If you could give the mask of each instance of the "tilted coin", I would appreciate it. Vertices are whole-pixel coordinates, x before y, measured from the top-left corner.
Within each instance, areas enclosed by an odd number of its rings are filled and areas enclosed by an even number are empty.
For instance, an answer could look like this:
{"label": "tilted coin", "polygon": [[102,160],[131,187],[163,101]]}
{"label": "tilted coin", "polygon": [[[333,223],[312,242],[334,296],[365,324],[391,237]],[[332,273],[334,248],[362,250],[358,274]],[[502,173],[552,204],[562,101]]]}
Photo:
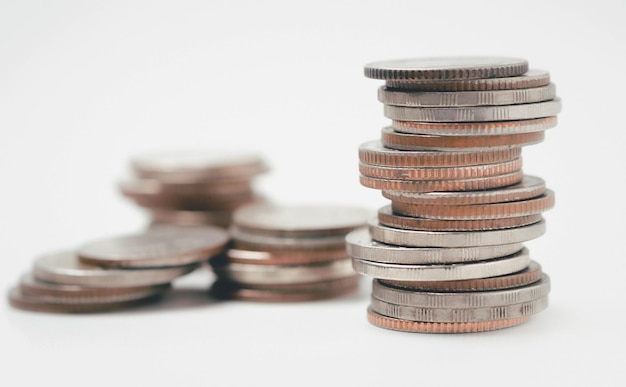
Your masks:
{"label": "tilted coin", "polygon": [[298,237],[344,234],[358,227],[363,226],[372,214],[372,210],[366,208],[335,205],[280,205],[269,203],[249,205],[237,209],[233,217],[233,223],[239,230],[275,236]]}
{"label": "tilted coin", "polygon": [[85,263],[80,261],[75,251],[68,250],[39,256],[33,264],[33,275],[40,280],[54,283],[92,287],[127,287],[153,285],[169,283],[175,279],[191,272],[200,267],[197,263],[176,267],[141,269],[126,269],[104,268],[100,266]]}
{"label": "tilted coin", "polygon": [[143,232],[116,236],[88,242],[78,248],[77,253],[79,260],[86,263],[105,266],[135,268],[181,266],[206,261],[212,256],[225,249],[230,237],[226,229],[220,227],[207,225],[195,227],[180,227],[172,226],[151,228]]}
{"label": "tilted coin", "polygon": [[395,131],[391,126],[381,128],[381,141],[383,146],[399,150],[411,151],[412,150],[432,150],[451,151],[456,149],[465,150],[486,149],[500,147],[519,147],[531,145],[539,143],[543,141],[545,137],[545,131],[500,135],[474,136],[443,136],[412,134],[403,133]]}
{"label": "tilted coin", "polygon": [[545,180],[537,176],[525,174],[519,183],[495,189],[485,190],[442,192],[424,192],[382,191],[382,195],[386,198],[396,202],[404,202],[417,204],[436,205],[466,205],[492,203],[499,203],[524,200],[543,195],[546,191]]}
{"label": "tilted coin", "polygon": [[470,191],[484,190],[504,187],[518,183],[523,179],[524,174],[522,170],[507,174],[474,178],[447,180],[413,180],[383,179],[375,178],[363,175],[359,175],[359,181],[363,186],[384,191],[430,192]]}
{"label": "tilted coin", "polygon": [[434,80],[386,80],[385,85],[390,88],[430,91],[475,91],[496,90],[525,89],[545,86],[550,83],[550,75],[548,71],[537,69],[529,69],[526,73],[516,76],[510,76],[498,78],[472,79]]}
{"label": "tilted coin", "polygon": [[383,243],[411,247],[463,247],[493,245],[508,244],[528,241],[539,237],[545,233],[546,229],[545,219],[533,224],[525,226],[500,230],[480,231],[425,231],[405,230],[392,228],[381,225],[376,218],[369,221],[369,231],[372,239]]}
{"label": "tilted coin", "polygon": [[388,105],[384,105],[384,116],[394,120],[403,121],[440,122],[474,122],[497,121],[523,120],[553,116],[557,115],[561,110],[561,99],[557,97],[551,100],[526,104],[493,106],[442,107],[411,107]]}
{"label": "tilted coin", "polygon": [[548,295],[550,291],[550,279],[547,274],[543,274],[542,278],[533,284],[522,287],[494,291],[448,292],[419,292],[391,286],[376,279],[372,281],[372,297],[391,304],[430,308],[479,308],[501,306],[533,301]]}
{"label": "tilted coin", "polygon": [[345,234],[313,236],[305,237],[292,237],[268,235],[263,233],[253,232],[243,229],[232,223],[229,228],[229,232],[234,243],[240,243],[247,246],[252,249],[262,250],[266,248],[277,249],[328,249],[344,245],[344,238]]}
{"label": "tilted coin", "polygon": [[548,305],[548,295],[535,300],[521,303],[502,306],[478,308],[433,308],[415,307],[403,305],[397,305],[385,302],[372,297],[370,303],[370,308],[375,312],[379,314],[403,320],[429,322],[476,322],[511,319],[521,317],[528,317],[538,313],[546,309]]}
{"label": "tilted coin", "polygon": [[378,100],[383,104],[400,106],[419,107],[472,106],[525,104],[550,100],[556,97],[556,86],[551,82],[549,85],[534,88],[524,89],[476,91],[444,92],[411,91],[405,90],[391,89],[385,86],[378,87]]}
{"label": "tilted coin", "polygon": [[519,325],[529,320],[530,316],[507,319],[476,322],[454,322],[442,323],[404,320],[381,315],[373,311],[371,307],[368,307],[367,312],[368,321],[373,325],[382,328],[399,331],[418,333],[472,333],[497,330]]}
{"label": "tilted coin", "polygon": [[492,230],[518,227],[532,224],[540,221],[542,216],[540,213],[531,215],[492,219],[446,220],[412,216],[406,216],[393,212],[391,204],[380,208],[378,212],[378,219],[379,223],[387,227],[411,230],[438,231],[465,231]]}
{"label": "tilted coin", "polygon": [[497,57],[469,56],[465,57],[441,57],[407,58],[387,60],[368,63],[364,67],[365,76],[372,79],[393,80],[450,79],[472,79],[485,78],[508,77],[523,74],[528,71],[528,62],[521,58]]}
{"label": "tilted coin", "polygon": [[488,291],[494,291],[525,286],[535,283],[540,280],[543,274],[541,266],[537,261],[531,260],[527,268],[520,271],[500,276],[463,280],[441,281],[404,281],[380,279],[381,282],[397,287],[409,289],[412,291],[437,292],[465,292]]}
{"label": "tilted coin", "polygon": [[553,190],[547,189],[544,194],[536,197],[522,200],[499,203],[476,204],[462,205],[429,205],[404,202],[398,202],[392,201],[391,207],[394,213],[409,216],[417,216],[427,218],[446,220],[468,220],[495,219],[516,217],[540,214],[553,208],[555,204],[555,196]]}
{"label": "tilted coin", "polygon": [[522,159],[518,158],[510,161],[488,164],[460,167],[402,167],[380,166],[359,162],[359,171],[362,175],[375,178],[405,180],[452,180],[459,179],[501,175],[515,172],[520,170],[522,166]]}
{"label": "tilted coin", "polygon": [[544,131],[553,128],[557,125],[557,116],[550,116],[525,120],[503,121],[475,122],[431,122],[409,121],[392,120],[392,128],[397,132],[411,134],[416,134],[446,136],[475,136],[506,135]]}
{"label": "tilted coin", "polygon": [[499,276],[516,272],[522,270],[528,266],[530,261],[528,250],[524,247],[522,250],[509,256],[483,261],[468,262],[448,264],[413,265],[367,261],[355,258],[352,259],[352,266],[357,273],[365,276],[382,279],[402,281],[444,281],[461,280]]}
{"label": "tilted coin", "polygon": [[284,249],[274,250],[270,249],[258,250],[231,248],[227,249],[225,258],[232,263],[247,263],[275,265],[303,264],[307,264],[319,262],[326,262],[346,258],[348,255],[345,246],[341,246],[329,249],[302,250],[298,249],[288,250]]}
{"label": "tilted coin", "polygon": [[413,264],[442,264],[481,261],[511,255],[522,250],[523,246],[519,243],[470,247],[445,248],[437,247],[408,247],[378,242],[372,239],[367,228],[363,228],[349,233],[346,237],[346,247],[350,256],[357,259],[382,263]]}

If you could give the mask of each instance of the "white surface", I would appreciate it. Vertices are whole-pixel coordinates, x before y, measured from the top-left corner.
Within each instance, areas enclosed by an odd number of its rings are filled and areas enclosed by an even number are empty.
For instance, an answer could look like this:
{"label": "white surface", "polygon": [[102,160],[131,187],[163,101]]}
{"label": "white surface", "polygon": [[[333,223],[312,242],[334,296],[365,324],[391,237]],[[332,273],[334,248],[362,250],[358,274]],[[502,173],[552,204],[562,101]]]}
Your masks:
{"label": "white surface", "polygon": [[0,308],[0,385],[61,385],[70,386],[147,385],[157,386],[228,385],[316,386],[327,385],[391,386],[395,385],[624,386],[625,258],[624,254],[624,130],[625,2],[615,1],[574,2],[374,1],[254,2],[250,1],[0,1],[0,171],[2,186],[0,226],[1,284],[7,291],[40,253],[76,246],[90,239],[140,229],[145,216],[117,193],[115,182],[127,173],[127,160],[138,152],[206,148],[254,149],[263,152],[273,169],[258,185],[272,199],[287,203],[346,203],[377,207],[387,203],[378,192],[359,185],[357,145],[377,137],[387,123],[375,93],[381,82],[363,77],[363,65],[372,61],[416,56],[459,55],[491,55],[525,57],[532,67],[549,70],[563,104],[558,126],[548,131],[544,142],[524,149],[524,171],[543,177],[557,195],[557,207],[546,213],[547,235],[528,243],[531,255],[553,279],[549,308],[521,326],[487,333],[462,335],[430,335],[395,332],[374,327],[365,320],[369,291],[366,279],[358,297],[299,304],[208,303],[203,292],[211,280],[211,273],[196,273],[179,281],[180,290],[163,307],[89,316],[37,314],[11,309],[5,301]]}

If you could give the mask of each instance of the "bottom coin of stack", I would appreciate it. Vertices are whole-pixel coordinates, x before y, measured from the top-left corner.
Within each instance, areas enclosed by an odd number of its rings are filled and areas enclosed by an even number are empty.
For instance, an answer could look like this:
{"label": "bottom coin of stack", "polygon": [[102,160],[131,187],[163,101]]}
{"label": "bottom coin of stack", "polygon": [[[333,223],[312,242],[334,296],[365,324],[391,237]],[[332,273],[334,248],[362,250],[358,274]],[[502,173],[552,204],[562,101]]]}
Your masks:
{"label": "bottom coin of stack", "polygon": [[61,251],[42,255],[35,260],[31,272],[23,275],[17,285],[9,291],[9,301],[12,306],[21,309],[43,312],[78,313],[83,312],[101,312],[137,306],[157,299],[170,288],[174,280],[197,269],[212,256],[220,253],[228,243],[229,237],[226,229],[210,226],[193,228],[168,226],[152,229],[141,233],[116,236],[87,243],[77,249]]}
{"label": "bottom coin of stack", "polygon": [[364,226],[372,212],[363,208],[326,205],[281,206],[269,203],[242,206],[234,214],[230,229],[231,245],[222,255],[216,256],[209,261],[218,279],[213,285],[211,291],[217,297],[253,301],[280,302],[303,301],[332,298],[355,292],[360,284],[360,277],[352,268],[351,259],[346,250],[345,237],[351,231]]}

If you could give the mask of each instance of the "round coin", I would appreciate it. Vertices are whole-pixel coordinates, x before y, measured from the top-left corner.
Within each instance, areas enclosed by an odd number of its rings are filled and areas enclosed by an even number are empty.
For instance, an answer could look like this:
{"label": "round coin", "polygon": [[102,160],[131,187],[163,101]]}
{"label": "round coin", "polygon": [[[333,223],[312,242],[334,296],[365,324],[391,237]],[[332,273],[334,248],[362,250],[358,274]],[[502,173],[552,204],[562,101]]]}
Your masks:
{"label": "round coin", "polygon": [[90,264],[104,266],[134,268],[180,266],[206,261],[212,256],[224,250],[230,238],[226,229],[220,227],[208,226],[187,227],[165,226],[151,228],[141,233],[123,235],[97,240],[83,244],[76,252],[81,261]]}
{"label": "round coin", "polygon": [[256,250],[273,249],[284,249],[288,250],[299,249],[330,249],[339,247],[343,245],[345,234],[311,236],[301,237],[296,237],[276,236],[269,234],[254,232],[242,229],[233,223],[229,228],[229,232],[233,241],[236,246],[247,246],[247,248]]}
{"label": "round coin", "polygon": [[526,120],[504,121],[476,122],[428,122],[392,120],[392,128],[397,132],[411,134],[417,134],[441,136],[477,136],[506,135],[544,131],[553,128],[557,125],[557,116],[551,116]]}
{"label": "round coin", "polygon": [[538,69],[530,69],[525,73],[517,76],[513,76],[497,78],[473,79],[433,80],[386,80],[385,85],[390,88],[395,89],[405,89],[425,91],[476,91],[499,90],[522,89],[527,89],[546,86],[550,84],[550,76],[549,72]]}
{"label": "round coin", "polygon": [[230,226],[233,210],[217,210],[213,211],[191,210],[176,210],[160,208],[149,208],[148,212],[150,219],[149,228],[159,227],[163,225],[186,226],[199,226],[212,225],[226,228]]}
{"label": "round coin", "polygon": [[520,75],[528,71],[528,61],[520,58],[469,56],[467,57],[438,57],[406,58],[372,62],[364,65],[364,72],[366,77],[374,79],[391,80],[419,80],[426,79],[430,80],[453,79],[471,79],[505,77]]}
{"label": "round coin", "polygon": [[349,255],[354,258],[369,261],[384,263],[428,265],[429,264],[443,264],[482,261],[514,254],[521,251],[523,247],[521,243],[516,243],[470,247],[445,248],[437,247],[408,247],[381,243],[372,239],[367,228],[362,228],[349,233],[346,237],[346,247]]}
{"label": "round coin", "polygon": [[527,89],[500,90],[488,91],[433,92],[412,91],[393,89],[383,86],[379,87],[378,92],[378,100],[384,104],[397,106],[418,107],[440,107],[465,106],[508,105],[533,103],[550,100],[556,98],[556,89],[555,84],[551,83],[545,86]]}
{"label": "round coin", "polygon": [[99,266],[85,263],[79,260],[75,251],[64,251],[43,255],[37,258],[33,265],[33,274],[38,280],[55,283],[91,287],[128,287],[153,285],[170,283],[175,279],[191,272],[200,266],[197,263],[175,267],[143,269],[124,269],[106,268]]}
{"label": "round coin", "polygon": [[245,249],[229,248],[226,253],[226,258],[228,262],[235,263],[246,263],[277,265],[309,264],[319,262],[326,262],[345,258],[349,256],[344,245],[336,248],[330,249],[302,250],[297,249],[291,250],[276,250],[268,249],[260,251]]}

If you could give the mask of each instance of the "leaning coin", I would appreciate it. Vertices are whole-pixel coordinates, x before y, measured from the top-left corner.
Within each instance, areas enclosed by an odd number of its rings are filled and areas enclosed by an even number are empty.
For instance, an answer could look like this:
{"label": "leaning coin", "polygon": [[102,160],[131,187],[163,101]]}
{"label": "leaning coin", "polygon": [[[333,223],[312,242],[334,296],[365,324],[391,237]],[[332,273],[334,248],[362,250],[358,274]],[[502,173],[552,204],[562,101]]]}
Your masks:
{"label": "leaning coin", "polygon": [[416,134],[442,136],[477,136],[506,135],[544,131],[553,128],[557,125],[557,116],[551,116],[526,120],[504,121],[476,122],[430,122],[408,121],[392,120],[392,128],[397,132],[409,134]]}
{"label": "leaning coin", "polygon": [[366,77],[374,79],[391,80],[426,80],[471,79],[505,77],[520,75],[528,72],[528,61],[521,58],[468,56],[466,57],[441,57],[407,58],[379,61],[369,63],[364,66],[364,73]]}
{"label": "leaning coin", "polygon": [[103,266],[135,268],[181,266],[206,261],[212,256],[224,250],[230,238],[226,229],[215,226],[187,227],[166,226],[151,228],[143,232],[116,236],[89,242],[79,247],[77,254],[80,260],[85,263]]}
{"label": "leaning coin", "polygon": [[412,265],[375,262],[352,258],[353,269],[358,273],[365,276],[382,279],[402,281],[444,281],[461,280],[499,276],[516,272],[528,267],[530,260],[528,251],[525,247],[522,251],[509,256],[482,261],[446,264]]}
{"label": "leaning coin", "polygon": [[351,257],[362,260],[383,263],[410,264],[443,264],[481,261],[511,255],[522,250],[522,243],[501,244],[471,247],[444,248],[438,247],[408,247],[378,242],[372,239],[367,228],[363,228],[349,233],[346,237],[346,248]]}
{"label": "leaning coin", "polygon": [[552,83],[548,85],[535,88],[511,90],[477,91],[443,92],[430,92],[412,91],[393,89],[383,86],[379,87],[378,92],[378,99],[381,103],[389,105],[413,107],[437,107],[503,105],[525,104],[550,100],[556,97],[556,86]]}
{"label": "leaning coin", "polygon": [[415,307],[403,305],[397,305],[385,302],[372,297],[370,303],[370,308],[375,312],[381,315],[404,320],[427,322],[478,322],[509,319],[523,317],[528,317],[538,313],[546,309],[548,305],[548,296],[544,296],[539,299],[521,303],[502,306],[478,308],[433,308]]}
{"label": "leaning coin", "polygon": [[526,89],[547,86],[550,82],[550,76],[549,72],[538,69],[530,69],[525,73],[517,76],[496,78],[474,79],[433,80],[386,80],[385,85],[390,88],[430,91],[474,91],[495,90]]}
{"label": "leaning coin", "polygon": [[368,307],[367,316],[369,322],[373,325],[381,328],[398,331],[418,333],[472,333],[497,330],[519,325],[529,320],[530,317],[524,317],[476,322],[453,322],[443,323],[415,321],[399,319],[381,315],[373,311],[371,307]]}
{"label": "leaning coin", "polygon": [[169,283],[175,279],[191,272],[199,267],[198,263],[175,267],[143,269],[122,269],[106,268],[81,262],[74,251],[64,251],[40,256],[36,259],[33,266],[33,274],[39,280],[56,283],[92,287],[127,287],[153,285]]}
{"label": "leaning coin", "polygon": [[[261,265],[265,264],[272,265],[309,264],[319,262],[325,262],[347,258],[348,256],[345,246],[342,246],[329,249],[322,249],[308,250],[294,249],[290,250],[284,249],[268,249],[260,250],[235,248],[233,247],[228,248],[224,258],[231,263],[252,263]],[[213,258],[210,260],[224,259],[221,257],[215,257],[218,259]]]}
{"label": "leaning coin", "polygon": [[394,287],[383,283],[375,278],[372,283],[372,297],[391,304],[430,308],[478,308],[502,306],[533,301],[548,295],[550,291],[550,279],[548,275],[544,274],[538,282],[527,286],[503,290],[483,292],[420,292]]}
{"label": "leaning coin", "polygon": [[302,237],[288,237],[267,235],[263,233],[252,232],[241,228],[233,224],[229,228],[229,232],[233,241],[235,244],[242,243],[254,249],[262,250],[266,248],[277,249],[327,249],[342,246],[344,242],[344,238],[345,234],[329,235]]}
{"label": "leaning coin", "polygon": [[379,223],[377,217],[369,222],[369,231],[372,239],[384,243],[409,247],[462,247],[496,245],[524,242],[538,238],[545,233],[546,229],[545,218],[534,224],[525,226],[500,230],[480,231],[421,231],[397,229],[384,226]]}

